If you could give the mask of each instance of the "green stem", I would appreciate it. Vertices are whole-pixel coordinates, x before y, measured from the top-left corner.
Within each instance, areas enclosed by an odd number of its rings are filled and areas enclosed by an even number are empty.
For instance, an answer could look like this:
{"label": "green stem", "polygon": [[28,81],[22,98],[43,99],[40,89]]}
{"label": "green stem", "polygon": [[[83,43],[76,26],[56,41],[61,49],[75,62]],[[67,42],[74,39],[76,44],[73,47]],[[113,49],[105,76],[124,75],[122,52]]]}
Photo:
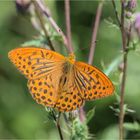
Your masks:
{"label": "green stem", "polygon": [[[56,127],[57,127],[59,134],[60,137],[60,140],[64,140],[63,135],[62,135],[61,127],[60,127],[59,118],[60,118],[60,116],[57,119],[53,111],[51,113],[53,118],[56,124]],[[60,114],[59,115],[60,115]]]}
{"label": "green stem", "polygon": [[[121,0],[121,28],[120,26],[122,37],[122,43],[123,55],[124,53],[123,58],[123,65],[124,63],[123,72],[121,85],[120,94],[120,107],[119,122],[119,140],[123,140],[124,136],[124,130],[123,126],[125,113],[124,110],[124,102],[125,86],[126,80],[127,64],[127,58],[128,54],[127,45],[128,45],[129,45],[129,41],[130,39],[131,38],[127,38],[126,34],[124,22],[125,20],[125,13],[124,4],[125,0]],[[127,43],[127,39],[128,39],[128,44]]]}
{"label": "green stem", "polygon": [[34,3],[35,11],[36,13],[40,22],[40,24],[48,41],[48,43],[52,51],[53,50],[54,51],[55,50],[49,36],[47,31],[45,27],[43,18],[41,14],[41,12],[36,2],[37,1],[32,0],[33,5]]}

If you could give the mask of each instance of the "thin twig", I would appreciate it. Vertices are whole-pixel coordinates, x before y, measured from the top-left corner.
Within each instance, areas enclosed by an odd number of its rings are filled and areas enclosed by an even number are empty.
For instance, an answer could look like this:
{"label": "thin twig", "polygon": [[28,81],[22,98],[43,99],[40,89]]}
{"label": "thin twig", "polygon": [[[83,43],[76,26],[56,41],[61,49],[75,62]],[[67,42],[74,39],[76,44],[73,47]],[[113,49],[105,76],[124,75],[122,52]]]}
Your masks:
{"label": "thin twig", "polygon": [[98,6],[96,14],[95,22],[92,34],[92,38],[91,43],[89,55],[88,63],[91,64],[93,63],[94,54],[96,45],[96,38],[99,25],[101,14],[102,13],[103,1],[101,1]]}
{"label": "thin twig", "polygon": [[[44,32],[50,46],[53,51],[54,49],[54,48],[48,35],[48,33],[45,27],[43,19],[40,13],[40,11],[36,2],[37,1],[32,0],[33,3],[35,7],[36,13],[40,21],[41,26]],[[59,134],[61,140],[64,140],[63,137],[59,122],[59,118],[56,118],[56,117],[53,111],[52,110],[52,115],[54,120],[56,124],[56,126],[58,130]]]}
{"label": "thin twig", "polygon": [[84,122],[85,120],[85,112],[82,106],[79,110],[79,118],[81,122]]}
{"label": "thin twig", "polygon": [[123,57],[123,65],[124,63],[123,72],[122,79],[121,88],[120,95],[121,93],[120,98],[120,108],[119,123],[119,136],[120,140],[123,140],[124,132],[123,125],[125,112],[124,114],[124,107],[123,109],[124,105],[124,93],[125,87],[126,77],[127,63],[127,54],[129,53],[126,52]]}
{"label": "thin twig", "polygon": [[120,28],[121,28],[121,24],[118,12],[116,6],[115,2],[116,1],[112,0],[112,2],[114,9],[116,17],[118,23]]}
{"label": "thin twig", "polygon": [[42,17],[40,9],[39,9],[37,4],[36,1],[32,0],[33,5],[34,3],[35,11],[36,13],[40,22],[40,24],[48,41],[49,47],[50,45],[51,50],[55,50],[49,36],[44,24],[44,21]]}
{"label": "thin twig", "polygon": [[58,128],[59,135],[61,140],[64,140],[61,129],[59,122],[59,116],[57,119],[53,111],[51,113],[54,120],[56,124],[57,130]]}
{"label": "thin twig", "polygon": [[[101,1],[98,6],[96,14],[95,22],[92,34],[92,38],[91,43],[89,55],[88,63],[91,64],[93,63],[94,54],[96,45],[96,38],[99,25],[101,14],[102,13],[103,1]],[[83,108],[82,106],[79,110],[79,117],[82,123],[85,119],[85,113]]]}
{"label": "thin twig", "polygon": [[124,23],[125,12],[124,7],[124,0],[121,0],[121,29],[122,39],[122,43],[123,55],[124,53],[123,58],[123,63],[124,65],[122,75],[123,73],[122,78],[120,93],[120,107],[119,122],[119,139],[122,140],[123,140],[124,134],[124,127],[123,129],[124,117],[125,114],[124,109],[124,102],[125,86],[126,79],[127,63],[127,53],[128,55],[127,44],[126,39],[127,39]]}
{"label": "thin twig", "polygon": [[70,1],[69,0],[65,0],[65,12],[66,26],[66,30],[68,45],[69,53],[73,53],[72,41],[71,36],[71,29],[70,16]]}
{"label": "thin twig", "polygon": [[125,51],[127,43],[126,45],[126,33],[124,25],[125,9],[124,8],[124,0],[121,0],[121,28],[122,36],[122,40],[123,46],[122,44],[123,50],[124,51]]}
{"label": "thin twig", "polygon": [[45,6],[45,2],[43,0],[39,0],[35,2],[37,3],[39,7],[42,12],[43,14],[44,12],[44,16],[45,15],[52,26],[56,31],[58,34],[62,36],[64,43],[66,46],[67,48],[67,39],[65,35],[58,25],[56,23],[50,14],[50,13],[46,5]]}
{"label": "thin twig", "polygon": [[127,47],[129,47],[130,42],[131,38],[131,34],[132,26],[131,20],[130,23],[128,31],[128,35],[127,39],[128,37],[127,42]]}

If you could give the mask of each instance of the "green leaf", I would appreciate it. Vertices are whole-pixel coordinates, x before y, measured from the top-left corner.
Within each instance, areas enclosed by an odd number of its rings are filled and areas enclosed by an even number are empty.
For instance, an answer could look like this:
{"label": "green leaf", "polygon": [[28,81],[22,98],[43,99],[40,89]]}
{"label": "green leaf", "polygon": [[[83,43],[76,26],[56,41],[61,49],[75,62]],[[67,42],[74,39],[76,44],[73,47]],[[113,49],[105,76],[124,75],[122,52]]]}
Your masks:
{"label": "green leaf", "polygon": [[120,95],[115,92],[115,94],[114,94],[118,103],[120,102]]}
{"label": "green leaf", "polygon": [[113,60],[106,70],[104,70],[104,72],[107,76],[113,71],[118,68],[118,66],[120,63],[122,59],[122,55],[119,56]]}
{"label": "green leaf", "polygon": [[90,110],[88,112],[86,116],[87,120],[86,118],[86,123],[87,123],[94,117],[95,111],[95,107]]}
{"label": "green leaf", "polygon": [[127,114],[131,113],[135,113],[137,111],[130,109],[129,109],[127,104],[124,104],[124,108],[123,106],[124,110],[124,112]]}
{"label": "green leaf", "polygon": [[130,131],[139,131],[140,133],[140,124],[137,122],[133,122],[135,123],[124,123],[124,128]]}
{"label": "green leaf", "polygon": [[119,30],[119,26],[117,24],[113,23],[113,19],[109,17],[109,18],[104,20],[104,22],[108,24],[108,26],[112,28],[117,28],[115,29]]}
{"label": "green leaf", "polygon": [[71,129],[72,131],[71,136],[71,140],[87,140],[92,138],[92,135],[89,134],[88,129],[88,128],[85,122],[82,122],[78,119],[80,118],[75,118],[72,123],[72,128]]}
{"label": "green leaf", "polygon": [[[123,112],[126,114],[135,113],[135,110],[129,109],[127,104],[124,104],[123,107]],[[118,101],[116,105],[118,106],[116,107],[110,106],[110,107],[115,113],[116,116],[117,114],[117,117],[120,112],[119,103]]]}
{"label": "green leaf", "polygon": [[120,109],[118,108],[116,108],[112,106],[110,106],[110,110],[111,108],[115,113],[115,114],[117,117],[120,112]]}
{"label": "green leaf", "polygon": [[49,26],[51,25],[47,23],[45,25],[46,29],[48,32],[49,36],[52,41],[58,41],[63,43],[63,39],[61,35],[56,32],[52,27],[53,26]]}
{"label": "green leaf", "polygon": [[21,45],[24,46],[29,46],[42,47],[42,46],[48,49],[49,49],[49,46],[47,46],[48,43],[46,39],[42,36],[37,39],[31,40],[26,42]]}

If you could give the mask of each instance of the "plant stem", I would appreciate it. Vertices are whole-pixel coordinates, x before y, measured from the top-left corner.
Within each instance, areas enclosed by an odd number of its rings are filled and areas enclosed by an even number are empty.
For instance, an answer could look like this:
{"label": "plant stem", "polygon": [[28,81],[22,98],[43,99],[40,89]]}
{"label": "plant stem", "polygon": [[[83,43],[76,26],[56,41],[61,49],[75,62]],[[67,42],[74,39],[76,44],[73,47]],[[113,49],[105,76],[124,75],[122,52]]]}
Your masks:
{"label": "plant stem", "polygon": [[58,128],[59,135],[61,140],[64,140],[61,129],[59,122],[59,118],[56,118],[55,114],[54,113],[52,109],[52,113],[51,111],[53,117],[56,124],[57,130]]}
{"label": "plant stem", "polygon": [[48,41],[49,47],[50,45],[51,50],[55,50],[49,36],[44,24],[44,21],[42,17],[41,12],[36,2],[37,1],[32,0],[33,5],[34,3],[35,11],[36,13],[40,22],[40,24]]}
{"label": "plant stem", "polygon": [[127,65],[127,61],[128,51],[129,51],[128,49],[131,37],[131,29],[132,25],[131,24],[131,20],[130,22],[129,33],[127,37],[125,28],[124,24],[125,16],[125,11],[124,6],[125,0],[121,0],[121,21],[120,21],[118,13],[116,7],[115,2],[116,1],[112,0],[112,3],[115,11],[116,17],[117,20],[121,31],[122,38],[122,42],[123,56],[123,63],[124,65],[122,73],[122,75],[123,73],[121,82],[120,95],[120,107],[119,122],[119,140],[123,140],[124,136],[124,130],[123,126],[125,114],[124,107],[124,101],[125,87],[126,79]]}
{"label": "plant stem", "polygon": [[79,118],[81,122],[84,122],[85,120],[85,112],[82,106],[79,110]]}
{"label": "plant stem", "polygon": [[112,2],[114,9],[116,17],[118,23],[120,28],[121,28],[121,24],[118,13],[115,2],[116,1],[112,0]]}
{"label": "plant stem", "polygon": [[39,7],[42,12],[43,14],[44,12],[44,16],[45,15],[52,26],[56,31],[56,32],[62,36],[64,43],[66,46],[67,48],[67,39],[65,35],[58,25],[56,23],[50,14],[48,9],[45,5],[44,7],[45,3],[43,0],[40,0],[35,2],[37,3]]}
{"label": "plant stem", "polygon": [[125,113],[124,110],[124,102],[125,86],[126,79],[127,63],[127,57],[128,53],[127,46],[127,41],[126,43],[127,38],[125,29],[124,24],[124,19],[125,13],[124,4],[124,0],[121,0],[121,29],[122,39],[122,43],[123,55],[124,53],[123,58],[123,63],[124,65],[122,73],[123,75],[122,74],[122,79],[120,93],[120,107],[119,122],[119,139],[122,140],[123,140],[124,136],[124,130],[123,126]]}
{"label": "plant stem", "polygon": [[[45,27],[43,19],[41,15],[40,10],[38,7],[37,2],[36,4],[37,1],[32,0],[33,3],[35,7],[36,13],[40,21],[41,26],[44,32],[49,44],[51,49],[54,50],[54,48],[48,35],[48,33]],[[51,112],[54,120],[56,124],[57,130],[58,128],[59,135],[61,140],[64,140],[63,137],[59,122],[59,118],[56,118],[56,117],[53,111]]]}
{"label": "plant stem", "polygon": [[124,19],[125,13],[124,4],[124,0],[121,0],[121,25],[122,39],[122,43],[123,51],[125,52],[127,46],[126,41],[127,37],[126,39],[126,33],[124,25]]}
{"label": "plant stem", "polygon": [[124,93],[125,89],[125,85],[126,77],[127,63],[127,54],[129,53],[125,53],[123,57],[124,68],[123,69],[123,73],[121,86],[121,90],[120,93],[121,91],[120,100],[120,108],[119,123],[119,139],[122,140],[123,140],[124,132],[123,125],[125,112],[124,111],[124,107],[123,109],[124,105],[124,95],[125,91]]}
{"label": "plant stem", "polygon": [[98,6],[96,14],[95,23],[92,34],[92,38],[91,43],[89,55],[88,63],[91,64],[93,63],[94,55],[96,44],[96,38],[99,25],[101,14],[102,13],[103,1],[101,1],[98,5]]}
{"label": "plant stem", "polygon": [[[95,24],[93,28],[92,37],[90,48],[89,56],[88,61],[89,64],[92,64],[93,62],[94,55],[96,44],[96,38],[99,25],[101,14],[102,13],[103,1],[101,1],[98,5],[97,12],[96,13]],[[83,109],[83,107],[81,107],[79,111],[79,117],[82,123],[85,119],[85,113]]]}
{"label": "plant stem", "polygon": [[65,0],[65,12],[66,26],[66,31],[68,44],[66,45],[68,45],[69,53],[73,53],[73,50],[71,36],[71,29],[70,16],[70,1],[69,0]]}

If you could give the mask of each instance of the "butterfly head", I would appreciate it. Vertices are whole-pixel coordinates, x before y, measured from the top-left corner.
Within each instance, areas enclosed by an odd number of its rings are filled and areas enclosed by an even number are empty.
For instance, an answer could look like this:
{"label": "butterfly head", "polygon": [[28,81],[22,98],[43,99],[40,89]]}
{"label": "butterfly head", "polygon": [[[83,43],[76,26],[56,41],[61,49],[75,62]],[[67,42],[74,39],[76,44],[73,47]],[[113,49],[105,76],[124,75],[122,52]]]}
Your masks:
{"label": "butterfly head", "polygon": [[74,53],[70,53],[68,57],[67,58],[68,61],[72,64],[74,64],[75,60],[75,56]]}

